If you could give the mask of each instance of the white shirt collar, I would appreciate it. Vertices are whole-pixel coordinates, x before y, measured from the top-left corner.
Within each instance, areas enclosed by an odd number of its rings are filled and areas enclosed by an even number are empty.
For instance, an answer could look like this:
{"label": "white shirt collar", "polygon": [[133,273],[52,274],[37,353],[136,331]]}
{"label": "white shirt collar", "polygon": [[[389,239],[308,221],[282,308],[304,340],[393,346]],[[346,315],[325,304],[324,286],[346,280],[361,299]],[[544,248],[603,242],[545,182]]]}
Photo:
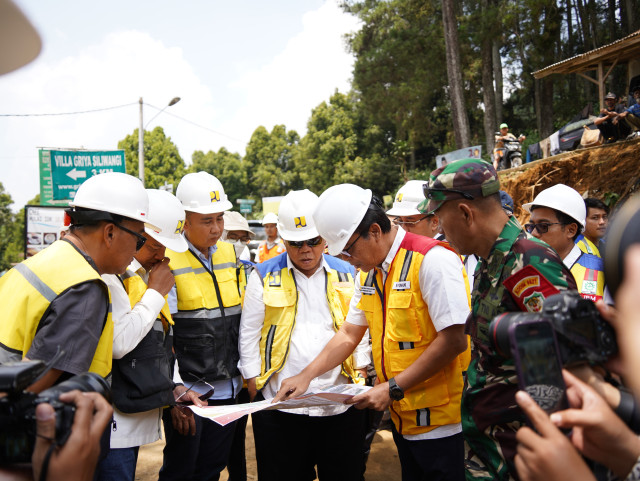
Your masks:
{"label": "white shirt collar", "polygon": [[391,247],[386,257],[381,266],[384,273],[388,272],[390,265],[395,257],[406,234],[406,231],[402,227],[398,226],[397,232]]}
{"label": "white shirt collar", "polygon": [[563,262],[568,269],[571,269],[582,253],[582,252],[576,243],[573,247],[572,249],[569,253],[563,260]]}
{"label": "white shirt collar", "polygon": [[[287,260],[287,268],[290,269],[299,274],[306,277],[306,275],[304,274],[294,265],[289,256],[287,252],[286,254]],[[315,275],[323,268],[326,270],[330,269],[327,262],[323,254],[322,258],[322,262],[318,269],[313,273],[311,277]]]}

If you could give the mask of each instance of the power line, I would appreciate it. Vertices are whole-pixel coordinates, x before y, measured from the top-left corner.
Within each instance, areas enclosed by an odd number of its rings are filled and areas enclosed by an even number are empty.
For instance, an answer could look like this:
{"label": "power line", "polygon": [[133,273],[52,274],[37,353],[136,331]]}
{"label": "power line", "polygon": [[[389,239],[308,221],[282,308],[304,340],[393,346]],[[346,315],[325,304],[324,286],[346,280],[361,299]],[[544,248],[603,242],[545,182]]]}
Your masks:
{"label": "power line", "polygon": [[48,113],[26,114],[0,114],[0,117],[25,117],[48,116],[56,116],[73,115],[91,113],[112,110],[131,106],[137,104],[137,102],[133,103],[125,104],[122,105],[111,107],[97,109],[82,111],[71,112],[55,113]]}
{"label": "power line", "polygon": [[[164,114],[177,118],[183,121],[198,127],[216,134],[238,142],[244,143],[245,141],[233,137],[197,123],[177,115],[165,110]],[[157,110],[161,110],[162,109],[147,103],[143,104],[153,108]]]}

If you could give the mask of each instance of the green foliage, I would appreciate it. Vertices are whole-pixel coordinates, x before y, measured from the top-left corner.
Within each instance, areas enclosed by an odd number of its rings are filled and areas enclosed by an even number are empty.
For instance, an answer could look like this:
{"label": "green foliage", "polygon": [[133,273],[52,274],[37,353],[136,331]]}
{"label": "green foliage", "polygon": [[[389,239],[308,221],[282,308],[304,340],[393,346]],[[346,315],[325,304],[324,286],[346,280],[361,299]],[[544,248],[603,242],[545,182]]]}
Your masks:
{"label": "green foliage", "polygon": [[223,147],[217,152],[210,151],[205,154],[200,151],[193,152],[192,163],[187,171],[192,172],[206,171],[219,179],[223,186],[226,194],[234,205],[237,198],[246,198],[249,193],[247,165],[238,153],[231,153]]}
{"label": "green foliage", "polygon": [[252,198],[286,195],[289,191],[301,188],[299,173],[296,168],[294,159],[297,155],[300,139],[298,133],[292,130],[287,131],[285,125],[276,125],[270,133],[262,126],[258,127],[254,132],[247,146],[244,161],[248,172],[249,194]]}
{"label": "green foliage", "polygon": [[[184,162],[170,137],[166,137],[162,127],[157,126],[152,132],[144,131],[145,188],[158,188],[166,182],[174,185],[174,189],[186,172]],[[125,150],[126,168],[127,173],[138,177],[138,128],[132,134],[128,135],[122,140],[118,142],[118,148]]]}
{"label": "green foliage", "polygon": [[[4,191],[2,184],[0,182],[0,271],[10,268],[12,264],[20,262],[24,258],[25,244],[25,211],[24,206],[17,214],[13,214],[8,207],[12,202],[10,195]],[[40,195],[38,194],[26,204],[33,205],[40,205]]]}

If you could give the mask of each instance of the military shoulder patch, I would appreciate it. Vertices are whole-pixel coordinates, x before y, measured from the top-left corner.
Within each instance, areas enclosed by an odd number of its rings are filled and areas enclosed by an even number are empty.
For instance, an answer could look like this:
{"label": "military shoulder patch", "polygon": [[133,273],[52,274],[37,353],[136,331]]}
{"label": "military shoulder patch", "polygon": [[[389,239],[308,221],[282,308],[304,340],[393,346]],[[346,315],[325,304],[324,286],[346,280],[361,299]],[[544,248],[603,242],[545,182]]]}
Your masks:
{"label": "military shoulder patch", "polygon": [[530,265],[520,270],[505,280],[503,284],[510,293],[513,299],[523,311],[534,312],[539,312],[542,308],[545,299],[552,295],[559,293],[559,290],[550,282],[534,267]]}

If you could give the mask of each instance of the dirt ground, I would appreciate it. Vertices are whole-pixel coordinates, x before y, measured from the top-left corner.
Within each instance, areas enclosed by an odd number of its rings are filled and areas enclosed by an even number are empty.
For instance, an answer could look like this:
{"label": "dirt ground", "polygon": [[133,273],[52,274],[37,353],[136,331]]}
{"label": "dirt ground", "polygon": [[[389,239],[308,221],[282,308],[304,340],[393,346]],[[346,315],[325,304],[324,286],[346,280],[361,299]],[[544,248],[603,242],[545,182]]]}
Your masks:
{"label": "dirt ground", "polygon": [[526,164],[518,168],[501,171],[500,176],[502,188],[508,192],[514,200],[515,214],[520,221],[526,220],[529,216],[520,209],[522,204],[532,201],[539,192],[557,183],[563,183],[572,187],[582,194],[586,192],[588,197],[604,198],[606,193],[616,193],[623,199],[638,189],[640,176],[640,139],[633,140],[573,151]]}
{"label": "dirt ground", "polygon": [[[401,470],[396,448],[389,430],[379,430],[375,436],[373,441],[365,475],[366,481],[392,481],[401,479]],[[139,481],[157,481],[158,473],[162,463],[162,450],[165,442],[161,440],[155,443],[141,447],[138,460],[135,479]],[[257,472],[252,427],[249,418],[246,435],[247,481],[257,481]],[[221,481],[226,481],[228,477],[226,470],[220,476]]]}

